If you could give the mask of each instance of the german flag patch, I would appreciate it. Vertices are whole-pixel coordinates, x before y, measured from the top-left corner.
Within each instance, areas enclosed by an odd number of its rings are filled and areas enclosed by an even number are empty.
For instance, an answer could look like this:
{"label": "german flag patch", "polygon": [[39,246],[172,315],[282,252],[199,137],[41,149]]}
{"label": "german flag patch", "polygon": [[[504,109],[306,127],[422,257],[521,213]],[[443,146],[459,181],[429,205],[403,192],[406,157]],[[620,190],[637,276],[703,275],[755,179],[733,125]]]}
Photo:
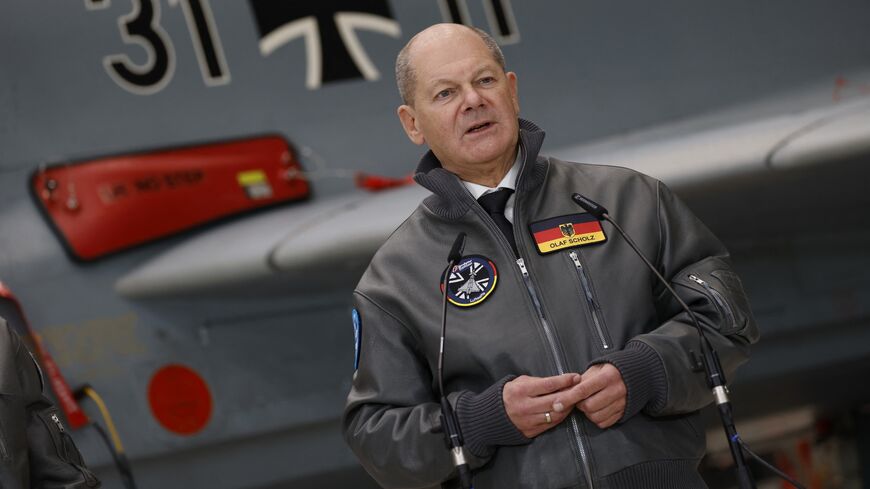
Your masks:
{"label": "german flag patch", "polygon": [[545,254],[569,248],[606,242],[606,237],[599,221],[589,213],[580,213],[556,217],[531,223],[529,227],[533,238],[538,248],[539,253]]}

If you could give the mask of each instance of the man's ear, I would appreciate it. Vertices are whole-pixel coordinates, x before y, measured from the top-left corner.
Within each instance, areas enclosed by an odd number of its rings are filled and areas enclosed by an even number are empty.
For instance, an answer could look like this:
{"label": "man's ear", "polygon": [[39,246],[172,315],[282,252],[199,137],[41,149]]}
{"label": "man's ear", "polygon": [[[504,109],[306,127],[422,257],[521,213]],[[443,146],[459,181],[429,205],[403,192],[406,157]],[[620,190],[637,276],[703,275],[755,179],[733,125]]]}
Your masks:
{"label": "man's ear", "polygon": [[425,139],[422,133],[418,128],[416,115],[413,107],[406,105],[401,105],[397,110],[397,114],[403,127],[408,137],[414,144],[419,145],[425,143]]}
{"label": "man's ear", "polygon": [[520,112],[518,94],[518,82],[516,74],[513,72],[507,72],[506,75],[508,82],[512,98],[515,111],[518,116]]}

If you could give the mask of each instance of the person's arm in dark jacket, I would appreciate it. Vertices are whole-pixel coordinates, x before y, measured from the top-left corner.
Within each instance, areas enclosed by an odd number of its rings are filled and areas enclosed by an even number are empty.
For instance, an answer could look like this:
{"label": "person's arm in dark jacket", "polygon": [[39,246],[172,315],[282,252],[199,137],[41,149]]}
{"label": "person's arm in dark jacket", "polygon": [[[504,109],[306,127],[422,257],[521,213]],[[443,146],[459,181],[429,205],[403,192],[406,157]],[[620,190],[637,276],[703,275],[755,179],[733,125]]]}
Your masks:
{"label": "person's arm in dark jacket", "polygon": [[[727,380],[732,380],[737,368],[749,358],[749,346],[758,340],[759,334],[740,281],[732,269],[728,253],[722,244],[692,212],[663,184],[657,183],[657,213],[659,232],[659,248],[657,256],[649,258],[694,313],[719,356]],[[663,286],[658,283],[653,292],[662,322],[657,328],[632,338],[623,349],[602,357],[593,363],[611,363],[619,369],[628,393],[623,420],[643,411],[651,415],[668,415],[696,411],[713,401],[704,373],[697,368],[700,352],[698,335],[688,315]]]}
{"label": "person's arm in dark jacket", "polygon": [[[441,426],[439,405],[434,388],[435,376],[423,360],[415,338],[401,321],[357,290],[354,295],[355,305],[362,323],[359,363],[343,417],[343,428],[345,439],[370,475],[386,488],[435,486],[454,476],[454,468]],[[476,468],[486,463],[499,445],[516,445],[530,442],[513,425],[506,415],[502,401],[502,387],[511,377],[506,377],[481,393],[462,391],[448,393],[448,399],[456,410],[466,443],[466,456],[471,467]],[[473,416],[474,422],[466,421]]]}
{"label": "person's arm in dark jacket", "polygon": [[[62,427],[61,416],[57,408],[43,393],[45,387],[42,375],[35,359],[15,332],[9,329],[5,321],[0,317],[0,404],[0,437],[0,443],[6,452],[5,460],[0,460],[0,487],[54,489],[94,489],[100,486],[100,482],[86,466],[68,431]],[[12,429],[5,435],[2,431]]]}

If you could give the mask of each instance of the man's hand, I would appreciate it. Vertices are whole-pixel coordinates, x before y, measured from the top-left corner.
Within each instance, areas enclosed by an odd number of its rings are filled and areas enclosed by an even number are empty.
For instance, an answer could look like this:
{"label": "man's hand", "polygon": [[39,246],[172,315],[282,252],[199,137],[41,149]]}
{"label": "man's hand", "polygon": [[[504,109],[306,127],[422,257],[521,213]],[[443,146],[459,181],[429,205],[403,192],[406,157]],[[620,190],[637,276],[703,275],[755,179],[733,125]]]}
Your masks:
{"label": "man's hand", "polygon": [[587,371],[582,374],[582,382],[577,386],[581,393],[581,400],[575,406],[584,413],[588,419],[603,429],[611,426],[617,422],[624,414],[627,402],[627,390],[620,373],[616,367],[608,363],[592,365]]}
{"label": "man's hand", "polygon": [[520,376],[505,384],[503,390],[503,401],[508,417],[521,433],[528,438],[532,438],[557,425],[571,412],[571,407],[582,400],[581,393],[581,376],[576,373],[570,373],[557,376],[547,377],[540,377]]}

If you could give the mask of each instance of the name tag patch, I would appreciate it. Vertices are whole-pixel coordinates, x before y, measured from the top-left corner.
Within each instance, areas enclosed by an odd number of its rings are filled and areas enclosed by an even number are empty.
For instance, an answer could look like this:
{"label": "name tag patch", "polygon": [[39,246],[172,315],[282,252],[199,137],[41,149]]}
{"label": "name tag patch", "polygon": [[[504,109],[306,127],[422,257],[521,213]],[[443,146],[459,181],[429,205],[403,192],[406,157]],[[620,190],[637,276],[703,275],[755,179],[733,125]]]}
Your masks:
{"label": "name tag patch", "polygon": [[599,221],[589,213],[581,213],[561,216],[531,223],[529,227],[532,237],[538,248],[539,253],[545,254],[569,248],[605,242],[606,237]]}

